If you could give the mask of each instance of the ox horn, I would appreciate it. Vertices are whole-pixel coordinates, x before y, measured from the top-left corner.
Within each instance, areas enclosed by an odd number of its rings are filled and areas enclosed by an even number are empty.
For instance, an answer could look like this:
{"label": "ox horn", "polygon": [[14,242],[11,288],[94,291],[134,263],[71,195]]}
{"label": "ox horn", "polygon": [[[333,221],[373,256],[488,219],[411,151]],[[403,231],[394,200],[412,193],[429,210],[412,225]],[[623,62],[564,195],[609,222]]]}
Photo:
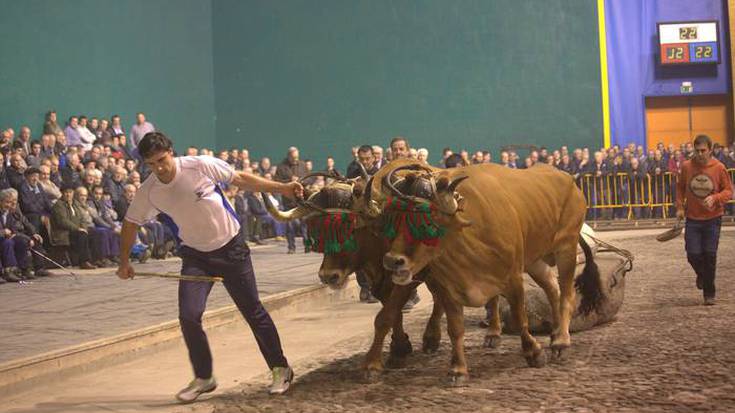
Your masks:
{"label": "ox horn", "polygon": [[277,220],[282,222],[286,222],[302,218],[306,216],[312,212],[308,205],[301,203],[295,208],[288,211],[281,211],[276,208],[272,203],[269,198],[268,193],[261,193],[262,198],[265,206],[268,212]]}
{"label": "ox horn", "polygon": [[305,181],[309,178],[314,177],[319,177],[319,176],[327,178],[336,180],[342,182],[348,182],[349,180],[345,177],[341,176],[338,172],[319,171],[308,174],[303,177],[299,179],[299,183],[303,185]]}

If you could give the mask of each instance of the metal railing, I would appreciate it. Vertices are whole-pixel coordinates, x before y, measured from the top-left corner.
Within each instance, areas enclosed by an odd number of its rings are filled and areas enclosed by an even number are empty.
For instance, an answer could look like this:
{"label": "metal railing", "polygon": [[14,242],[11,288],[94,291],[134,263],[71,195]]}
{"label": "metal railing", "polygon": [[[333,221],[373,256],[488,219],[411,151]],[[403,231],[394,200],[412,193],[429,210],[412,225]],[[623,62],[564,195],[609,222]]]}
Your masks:
{"label": "metal railing", "polygon": [[[669,172],[663,172],[658,174],[634,173],[600,174],[602,175],[588,174],[581,175],[578,179],[578,183],[586,199],[589,219],[613,219],[668,218],[675,214],[675,208],[677,184],[677,174]],[[735,181],[735,169],[728,169],[731,180]],[[727,204],[735,204],[735,200],[731,199]]]}

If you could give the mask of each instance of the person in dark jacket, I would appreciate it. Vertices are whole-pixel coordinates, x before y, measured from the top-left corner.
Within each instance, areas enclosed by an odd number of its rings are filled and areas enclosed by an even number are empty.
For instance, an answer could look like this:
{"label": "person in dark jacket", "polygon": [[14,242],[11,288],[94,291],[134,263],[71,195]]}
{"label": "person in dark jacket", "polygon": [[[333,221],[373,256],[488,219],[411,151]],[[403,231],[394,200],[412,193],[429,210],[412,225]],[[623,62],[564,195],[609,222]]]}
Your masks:
{"label": "person in dark jacket", "polygon": [[[13,241],[13,250],[17,265],[21,272],[21,276],[26,279],[31,279],[37,277],[49,276],[49,272],[45,268],[46,265],[51,265],[41,256],[47,254],[43,246],[43,238],[39,232],[39,228],[34,226],[18,209],[18,193],[14,189],[10,188],[0,191],[0,229],[6,237]],[[31,266],[28,262],[28,257],[31,248],[41,254],[32,253],[33,272],[31,272]]]}
{"label": "person in dark jacket", "polygon": [[76,258],[77,263],[81,269],[93,269],[97,267],[90,262],[91,258],[88,230],[84,226],[82,222],[82,211],[74,207],[74,192],[75,188],[70,186],[65,186],[62,190],[62,197],[59,201],[55,203],[52,209],[51,224],[51,240],[53,245],[69,246],[71,251]]}
{"label": "person in dark jacket", "polygon": [[19,153],[13,153],[10,157],[10,167],[6,171],[6,175],[9,185],[13,188],[19,191],[21,186],[25,182],[24,173],[25,167],[25,163],[21,154]]}
{"label": "person in dark jacket", "polygon": [[34,226],[35,228],[42,229],[45,220],[51,215],[52,203],[49,197],[39,184],[40,170],[34,167],[31,167],[25,170],[25,179],[19,190],[20,194],[20,208],[23,213]]}
{"label": "person in dark jacket", "polygon": [[357,159],[352,162],[348,167],[346,177],[350,179],[361,177],[363,173],[363,169],[368,175],[373,175],[378,170],[375,164],[375,159],[373,153],[372,146],[368,145],[363,145],[358,148],[357,155]]}
{"label": "person in dark jacket", "polygon": [[[288,151],[287,157],[278,165],[274,179],[276,181],[285,183],[297,181],[308,173],[307,168],[305,163],[299,159],[299,150],[295,147],[291,147]],[[286,223],[287,251],[290,254],[295,253],[295,237],[299,227],[303,236],[307,232],[306,225],[299,220],[294,220]],[[297,205],[291,199],[284,199],[284,209],[289,210]]]}
{"label": "person in dark jacket", "polygon": [[105,182],[105,191],[111,195],[113,202],[117,202],[121,198],[123,197],[125,184],[125,176],[126,178],[125,168],[118,166],[113,168],[113,173],[110,179]]}
{"label": "person in dark jacket", "polygon": [[81,173],[83,169],[83,166],[77,153],[71,153],[67,158],[67,165],[61,168],[60,171],[62,181],[65,186],[70,186],[75,188],[83,185],[82,184]]}
{"label": "person in dark jacket", "polygon": [[648,158],[647,170],[651,180],[651,194],[653,198],[653,204],[659,206],[654,206],[652,210],[652,215],[654,218],[658,218],[662,217],[663,211],[663,207],[661,206],[665,201],[666,187],[668,182],[670,185],[670,176],[666,175],[668,166],[666,161],[663,158],[662,150],[656,149],[652,158]]}

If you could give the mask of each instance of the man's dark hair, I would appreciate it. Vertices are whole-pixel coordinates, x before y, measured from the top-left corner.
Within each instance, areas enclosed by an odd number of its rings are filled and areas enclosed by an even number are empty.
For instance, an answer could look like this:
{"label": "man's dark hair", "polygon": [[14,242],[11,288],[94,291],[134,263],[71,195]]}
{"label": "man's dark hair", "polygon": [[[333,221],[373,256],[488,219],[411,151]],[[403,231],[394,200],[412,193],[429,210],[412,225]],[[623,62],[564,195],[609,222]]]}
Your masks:
{"label": "man's dark hair", "polygon": [[442,153],[444,156],[447,152],[451,151],[451,148],[450,147],[446,147],[442,149]]}
{"label": "man's dark hair", "polygon": [[86,119],[84,120],[88,119],[87,116],[84,115],[80,115],[78,118],[80,121],[84,119]]}
{"label": "man's dark hair", "polygon": [[464,166],[464,162],[460,154],[455,153],[451,155],[445,160],[445,167],[448,168],[454,168]]}
{"label": "man's dark hair", "polygon": [[142,158],[145,159],[156,153],[168,151],[174,149],[171,140],[164,134],[160,132],[149,132],[143,137],[138,145],[139,152]]}
{"label": "man's dark hair", "polygon": [[32,141],[31,139],[30,146],[37,145],[35,144],[40,145],[41,145],[41,142],[37,139],[33,139]]}
{"label": "man's dark hair", "polygon": [[71,117],[70,115],[68,122],[71,123],[72,119],[78,119],[78,117],[73,115]]}
{"label": "man's dark hair", "polygon": [[695,137],[693,144],[695,146],[703,144],[706,144],[709,149],[713,149],[713,143],[710,137],[706,135],[699,135]]}
{"label": "man's dark hair", "polygon": [[358,148],[358,153],[364,153],[368,152],[372,153],[372,146],[370,145],[363,145]]}
{"label": "man's dark hair", "polygon": [[98,188],[103,190],[103,194],[104,192],[104,187],[100,185],[93,185],[90,192],[95,192]]}
{"label": "man's dark hair", "polygon": [[407,139],[406,138],[401,136],[397,136],[390,141],[389,147],[392,148],[393,144],[397,142],[402,141],[406,144],[407,149],[410,149],[410,146]]}

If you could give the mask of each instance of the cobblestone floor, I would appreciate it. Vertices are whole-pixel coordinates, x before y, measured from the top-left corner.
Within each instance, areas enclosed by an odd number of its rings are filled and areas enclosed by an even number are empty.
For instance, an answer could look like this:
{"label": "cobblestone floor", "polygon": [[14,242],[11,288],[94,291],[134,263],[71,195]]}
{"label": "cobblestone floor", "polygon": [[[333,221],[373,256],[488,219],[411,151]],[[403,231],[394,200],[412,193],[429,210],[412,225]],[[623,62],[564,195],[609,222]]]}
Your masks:
{"label": "cobblestone floor", "polygon": [[[55,270],[56,275],[35,280],[25,285],[14,283],[0,285],[0,362],[21,358],[129,331],[178,318],[177,295],[177,280],[139,277],[129,281],[120,280],[114,275],[115,267],[102,270],[76,271],[79,275],[77,281]],[[285,242],[254,248],[252,254],[260,295],[267,295],[318,283],[318,267],[322,258],[320,254],[304,254],[286,255]],[[152,260],[136,266],[140,272],[179,272],[181,264],[178,258],[162,261]],[[208,301],[208,310],[233,304],[223,286],[215,285]]]}
{"label": "cobblestone floor", "polygon": [[[364,384],[359,367],[369,342],[371,326],[365,325],[365,335],[342,342],[320,357],[296,364],[297,380],[289,395],[279,398],[268,397],[262,390],[267,378],[243,385],[240,392],[221,396],[215,400],[215,411],[219,413],[270,411],[305,412],[387,412],[404,411],[427,412],[726,412],[735,412],[735,328],[735,253],[735,231],[722,233],[718,271],[718,304],[713,307],[701,306],[701,293],[694,287],[694,274],[685,260],[682,237],[667,243],[657,243],[652,236],[618,239],[615,244],[636,253],[635,270],[628,275],[625,303],[615,322],[573,336],[573,348],[567,360],[538,369],[528,368],[520,355],[520,343],[518,337],[504,336],[500,349],[490,350],[482,347],[484,332],[476,326],[483,312],[468,308],[466,350],[472,378],[465,388],[450,388],[444,381],[449,361],[449,343],[445,336],[438,355],[413,354],[406,369],[388,371],[380,383]],[[422,314],[410,314],[408,330],[416,349],[420,344],[420,334],[428,313],[425,309]],[[548,346],[548,338],[544,337],[541,342]]]}

